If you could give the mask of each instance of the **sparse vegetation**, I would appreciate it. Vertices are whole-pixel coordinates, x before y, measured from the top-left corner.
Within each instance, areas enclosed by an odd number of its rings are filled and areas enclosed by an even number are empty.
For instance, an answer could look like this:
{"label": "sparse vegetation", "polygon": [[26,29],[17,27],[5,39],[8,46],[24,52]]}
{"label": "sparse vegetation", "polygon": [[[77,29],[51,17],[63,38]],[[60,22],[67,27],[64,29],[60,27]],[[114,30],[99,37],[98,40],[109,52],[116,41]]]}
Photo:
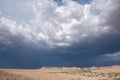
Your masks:
{"label": "sparse vegetation", "polygon": [[113,80],[120,80],[120,78],[116,78]]}
{"label": "sparse vegetation", "polygon": [[6,70],[8,69],[4,70],[6,69],[2,70],[1,68],[0,73],[0,80],[120,80],[120,67],[116,68],[112,67],[103,67],[105,68],[100,68],[94,69],[96,68],[92,69],[88,68],[84,69],[72,68],[44,68],[36,70]]}

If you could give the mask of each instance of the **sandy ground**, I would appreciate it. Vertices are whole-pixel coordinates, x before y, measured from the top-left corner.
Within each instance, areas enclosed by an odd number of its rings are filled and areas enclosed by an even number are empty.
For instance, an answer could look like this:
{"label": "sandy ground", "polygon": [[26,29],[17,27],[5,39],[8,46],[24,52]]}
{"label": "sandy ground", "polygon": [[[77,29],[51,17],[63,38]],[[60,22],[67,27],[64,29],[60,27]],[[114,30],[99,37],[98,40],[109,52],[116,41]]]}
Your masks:
{"label": "sandy ground", "polygon": [[53,67],[47,67],[46,69],[46,67],[39,69],[31,69],[33,70],[25,69],[0,69],[0,80],[120,80],[120,66],[110,66],[108,67],[92,67],[86,68],[80,69],[82,68],[71,67],[67,68],[65,67],[61,68]]}

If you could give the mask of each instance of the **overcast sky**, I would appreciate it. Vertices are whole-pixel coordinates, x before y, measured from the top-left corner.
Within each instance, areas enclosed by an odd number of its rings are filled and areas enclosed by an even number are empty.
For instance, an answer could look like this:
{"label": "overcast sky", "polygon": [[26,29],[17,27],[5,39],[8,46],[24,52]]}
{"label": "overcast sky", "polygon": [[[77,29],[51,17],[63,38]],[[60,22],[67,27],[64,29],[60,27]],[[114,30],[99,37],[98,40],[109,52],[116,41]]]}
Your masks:
{"label": "overcast sky", "polygon": [[45,66],[70,66],[83,67],[94,66],[111,65],[115,65],[120,64],[120,0],[10,0],[12,1],[6,0],[0,0],[0,67],[3,68],[37,68]]}

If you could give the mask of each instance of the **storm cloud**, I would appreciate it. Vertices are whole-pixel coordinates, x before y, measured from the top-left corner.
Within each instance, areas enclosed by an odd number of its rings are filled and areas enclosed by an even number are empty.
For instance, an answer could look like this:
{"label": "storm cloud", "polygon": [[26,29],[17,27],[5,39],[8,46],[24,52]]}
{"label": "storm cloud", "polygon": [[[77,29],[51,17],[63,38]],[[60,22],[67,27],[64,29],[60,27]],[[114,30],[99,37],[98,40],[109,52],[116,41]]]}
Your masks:
{"label": "storm cloud", "polygon": [[[84,65],[82,66],[92,65],[96,65],[97,62],[93,62],[96,60],[99,64],[103,64],[112,60],[114,64],[114,62],[120,63],[119,57],[120,45],[120,4],[120,0],[90,0],[83,3],[79,0],[27,0],[23,0],[19,1],[13,0],[11,2],[7,0],[1,0],[0,3],[0,12],[1,10],[0,19],[0,50],[1,56],[0,54],[1,59],[5,61],[6,62],[2,57],[3,53],[12,53],[17,56],[21,64],[24,61],[31,61],[32,57],[38,59],[33,61],[33,64],[39,66],[38,63],[42,65],[60,66],[62,65],[69,66],[77,66]],[[22,57],[23,52],[26,57]],[[57,62],[57,61],[61,63],[58,65]],[[14,57],[11,55],[6,55],[12,57]],[[33,56],[34,51],[36,54]],[[103,61],[99,63],[99,60]],[[54,61],[55,65],[52,64]],[[39,57],[35,56],[38,55]],[[103,59],[106,58],[105,60]]]}

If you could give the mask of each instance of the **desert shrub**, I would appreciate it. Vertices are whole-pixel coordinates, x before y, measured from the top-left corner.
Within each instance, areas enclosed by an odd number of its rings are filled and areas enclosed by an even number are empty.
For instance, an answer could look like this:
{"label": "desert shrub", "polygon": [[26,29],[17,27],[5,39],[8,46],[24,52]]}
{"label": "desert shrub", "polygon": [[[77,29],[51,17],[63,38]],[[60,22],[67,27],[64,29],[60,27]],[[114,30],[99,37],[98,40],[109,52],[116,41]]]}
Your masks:
{"label": "desert shrub", "polygon": [[114,78],[116,79],[112,79],[115,80],[120,80],[120,78]]}
{"label": "desert shrub", "polygon": [[81,80],[81,78],[78,78],[78,80]]}

